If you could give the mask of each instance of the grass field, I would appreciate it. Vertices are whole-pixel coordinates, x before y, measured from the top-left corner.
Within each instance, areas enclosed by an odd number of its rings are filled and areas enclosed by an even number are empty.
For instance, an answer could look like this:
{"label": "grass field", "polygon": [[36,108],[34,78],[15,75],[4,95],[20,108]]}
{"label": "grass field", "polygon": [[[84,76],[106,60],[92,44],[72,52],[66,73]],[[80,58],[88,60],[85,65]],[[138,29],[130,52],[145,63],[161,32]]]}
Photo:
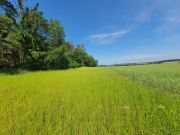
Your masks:
{"label": "grass field", "polygon": [[0,135],[83,135],[136,135],[180,135],[180,63],[169,63],[167,64],[148,65],[124,67],[108,67],[86,68],[75,69],[60,71],[27,72],[13,75],[0,74]]}
{"label": "grass field", "polygon": [[180,95],[180,63],[165,63],[163,64],[142,65],[138,66],[120,67],[119,69],[121,72],[121,73],[129,77],[130,78],[138,81],[149,86],[160,89],[170,91],[168,92]]}

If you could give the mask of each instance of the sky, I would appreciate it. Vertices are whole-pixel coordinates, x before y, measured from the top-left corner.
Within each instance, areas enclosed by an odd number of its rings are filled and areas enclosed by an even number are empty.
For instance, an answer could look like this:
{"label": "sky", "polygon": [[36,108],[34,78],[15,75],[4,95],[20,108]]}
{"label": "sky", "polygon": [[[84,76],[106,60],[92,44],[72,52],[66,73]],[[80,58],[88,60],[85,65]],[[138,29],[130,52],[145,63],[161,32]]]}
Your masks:
{"label": "sky", "polygon": [[47,19],[51,18],[60,20],[60,22],[64,27],[66,35],[66,40],[73,42],[75,45],[80,44],[84,44],[87,52],[93,56],[98,60],[99,64],[105,64],[105,65],[121,63],[142,62],[155,61],[159,60],[166,59],[180,58],[180,0],[26,0],[25,4],[32,6],[38,2],[40,5],[40,11],[42,11]]}

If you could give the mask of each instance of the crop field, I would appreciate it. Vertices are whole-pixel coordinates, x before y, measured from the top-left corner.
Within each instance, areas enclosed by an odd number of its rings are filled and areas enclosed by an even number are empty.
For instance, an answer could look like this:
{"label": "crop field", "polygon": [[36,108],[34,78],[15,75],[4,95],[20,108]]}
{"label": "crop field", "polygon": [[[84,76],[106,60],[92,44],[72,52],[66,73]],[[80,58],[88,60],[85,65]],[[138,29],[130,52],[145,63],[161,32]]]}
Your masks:
{"label": "crop field", "polygon": [[0,135],[87,135],[85,134],[92,135],[180,135],[180,63],[168,63],[164,64],[146,65],[118,67],[106,67],[86,68],[52,71],[24,72],[11,75],[3,73],[0,74]]}

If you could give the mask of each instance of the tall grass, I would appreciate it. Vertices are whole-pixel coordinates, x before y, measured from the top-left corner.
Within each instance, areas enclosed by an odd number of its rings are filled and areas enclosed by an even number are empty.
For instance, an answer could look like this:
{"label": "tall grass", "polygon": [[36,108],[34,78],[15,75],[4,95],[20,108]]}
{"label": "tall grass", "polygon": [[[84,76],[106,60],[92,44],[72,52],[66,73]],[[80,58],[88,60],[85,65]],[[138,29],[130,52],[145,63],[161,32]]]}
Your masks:
{"label": "tall grass", "polygon": [[178,135],[180,132],[180,98],[177,96],[168,95],[165,91],[160,91],[133,80],[121,74],[121,70],[114,68],[81,68],[72,70],[60,71],[36,72],[30,72],[18,75],[0,75],[0,134],[5,135],[48,135],[46,134],[55,135],[63,134],[61,135],[84,135],[88,134],[92,135],[96,134],[101,135],[126,135],[143,134],[147,135],[158,134]]}

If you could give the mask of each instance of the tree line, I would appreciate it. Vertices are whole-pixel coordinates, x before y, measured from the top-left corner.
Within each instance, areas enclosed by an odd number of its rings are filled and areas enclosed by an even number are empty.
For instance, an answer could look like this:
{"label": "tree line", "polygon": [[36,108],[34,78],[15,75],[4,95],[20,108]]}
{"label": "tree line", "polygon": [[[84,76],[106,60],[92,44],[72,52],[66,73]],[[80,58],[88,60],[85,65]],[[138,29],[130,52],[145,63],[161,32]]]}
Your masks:
{"label": "tree line", "polygon": [[87,52],[82,44],[75,46],[70,42],[65,40],[65,35],[63,27],[57,19],[52,19],[48,20],[44,17],[43,12],[38,11],[39,4],[36,4],[33,8],[23,6],[23,0],[18,0],[16,5],[7,0],[0,0],[0,68],[16,68],[20,67],[22,68],[35,70],[38,69],[62,69],[79,67],[84,66],[93,67],[98,65],[97,61],[91,56]]}

